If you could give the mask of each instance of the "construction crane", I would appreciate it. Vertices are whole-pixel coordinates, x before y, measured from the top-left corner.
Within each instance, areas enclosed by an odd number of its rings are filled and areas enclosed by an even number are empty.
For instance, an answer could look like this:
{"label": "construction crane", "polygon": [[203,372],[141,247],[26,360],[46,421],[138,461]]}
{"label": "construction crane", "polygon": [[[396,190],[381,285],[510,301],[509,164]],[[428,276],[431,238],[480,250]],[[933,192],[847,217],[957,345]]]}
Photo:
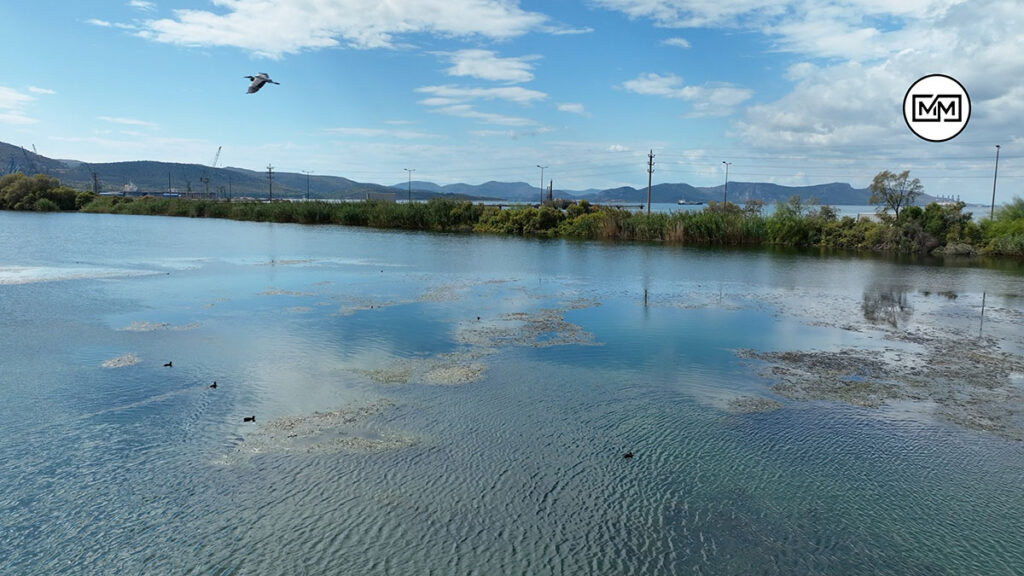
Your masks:
{"label": "construction crane", "polygon": [[[209,197],[209,184],[210,180],[204,167],[202,178],[200,176],[200,180],[204,185],[204,196]],[[210,166],[211,168],[215,169],[218,162],[222,146],[219,146],[217,151]]]}

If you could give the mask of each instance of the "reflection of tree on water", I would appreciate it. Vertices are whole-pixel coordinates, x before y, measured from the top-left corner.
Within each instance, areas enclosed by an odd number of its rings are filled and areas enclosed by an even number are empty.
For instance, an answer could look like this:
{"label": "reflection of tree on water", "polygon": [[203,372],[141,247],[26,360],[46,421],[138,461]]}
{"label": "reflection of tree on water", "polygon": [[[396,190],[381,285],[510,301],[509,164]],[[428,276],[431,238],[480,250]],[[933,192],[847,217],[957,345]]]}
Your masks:
{"label": "reflection of tree on water", "polygon": [[884,323],[898,329],[900,322],[907,323],[914,312],[909,302],[906,290],[901,288],[886,287],[864,291],[862,308],[865,319],[873,323]]}

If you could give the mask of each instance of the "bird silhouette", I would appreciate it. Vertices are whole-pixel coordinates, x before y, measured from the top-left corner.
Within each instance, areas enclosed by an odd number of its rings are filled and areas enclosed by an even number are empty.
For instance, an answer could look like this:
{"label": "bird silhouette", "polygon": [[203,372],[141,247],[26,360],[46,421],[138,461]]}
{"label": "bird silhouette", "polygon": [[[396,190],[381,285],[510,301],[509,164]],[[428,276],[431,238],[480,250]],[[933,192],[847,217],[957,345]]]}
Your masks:
{"label": "bird silhouette", "polygon": [[215,380],[209,387],[209,388],[216,389],[217,387],[217,383]]}
{"label": "bird silhouette", "polygon": [[251,80],[247,93],[251,94],[255,93],[261,89],[264,85],[269,83],[274,84],[280,84],[277,82],[272,80],[267,73],[261,72],[254,76],[243,76]]}
{"label": "bird silhouette", "polygon": [[164,367],[172,367],[173,365],[172,361],[166,362],[168,363],[163,364]]}

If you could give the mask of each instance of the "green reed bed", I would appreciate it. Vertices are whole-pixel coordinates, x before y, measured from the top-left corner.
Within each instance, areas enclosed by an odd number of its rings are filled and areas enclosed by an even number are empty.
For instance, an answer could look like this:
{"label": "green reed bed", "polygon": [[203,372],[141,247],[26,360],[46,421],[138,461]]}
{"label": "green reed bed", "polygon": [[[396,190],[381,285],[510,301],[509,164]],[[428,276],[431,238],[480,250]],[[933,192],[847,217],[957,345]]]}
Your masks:
{"label": "green reed bed", "polygon": [[355,202],[276,202],[197,200],[174,198],[92,197],[81,209],[86,212],[218,218],[248,221],[308,224],[330,224],[394,229],[485,233],[586,240],[653,242],[680,245],[770,245],[927,254],[937,250],[960,254],[983,252],[1001,255],[1024,256],[1024,217],[1014,212],[1016,203],[1006,208],[995,219],[976,224],[960,205],[945,206],[907,207],[898,218],[887,218],[879,222],[837,217],[831,206],[805,206],[797,199],[777,204],[772,215],[762,215],[759,205],[743,209],[733,204],[712,204],[697,212],[650,213],[590,205],[585,200],[569,205],[565,210],[552,206],[517,206],[506,208],[442,199],[410,204],[379,201]]}
{"label": "green reed bed", "polygon": [[446,199],[433,199],[424,203],[401,203],[378,201],[354,202],[227,201],[212,199],[101,196],[61,186],[56,179],[43,175],[27,176],[17,173],[0,177],[0,210],[59,211],[232,219],[246,221],[311,224],[327,224],[451,232],[473,232],[587,240],[656,242],[679,245],[770,245],[925,254],[986,254],[1024,258],[1024,200],[1018,198],[978,224],[961,204],[905,207],[896,218],[885,217],[879,222],[838,217],[830,206],[805,205],[798,196],[776,204],[773,214],[763,216],[759,202],[742,206],[712,202],[698,212],[651,213],[592,205],[584,200],[560,205],[499,207]]}

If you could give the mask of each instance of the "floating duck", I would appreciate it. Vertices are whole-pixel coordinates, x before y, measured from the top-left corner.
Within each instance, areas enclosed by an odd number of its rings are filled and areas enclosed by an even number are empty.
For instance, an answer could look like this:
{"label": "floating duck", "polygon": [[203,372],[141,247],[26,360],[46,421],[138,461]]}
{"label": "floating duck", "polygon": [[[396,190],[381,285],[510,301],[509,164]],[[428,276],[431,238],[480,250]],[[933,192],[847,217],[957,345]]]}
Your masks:
{"label": "floating duck", "polygon": [[275,84],[279,84],[279,83],[270,79],[268,73],[262,72],[254,76],[243,76],[246,78],[250,79],[251,83],[248,88],[247,93],[255,93],[261,89],[267,83]]}
{"label": "floating duck", "polygon": [[255,416],[253,415],[254,416],[244,417],[243,420],[245,422],[255,422]]}
{"label": "floating duck", "polygon": [[217,383],[215,380],[209,387],[209,388],[216,389],[217,387]]}
{"label": "floating duck", "polygon": [[172,361],[170,361],[162,365],[165,367],[172,367],[173,364]]}
{"label": "floating duck", "polygon": [[627,451],[623,456],[623,458],[633,458],[634,455],[632,451]]}

